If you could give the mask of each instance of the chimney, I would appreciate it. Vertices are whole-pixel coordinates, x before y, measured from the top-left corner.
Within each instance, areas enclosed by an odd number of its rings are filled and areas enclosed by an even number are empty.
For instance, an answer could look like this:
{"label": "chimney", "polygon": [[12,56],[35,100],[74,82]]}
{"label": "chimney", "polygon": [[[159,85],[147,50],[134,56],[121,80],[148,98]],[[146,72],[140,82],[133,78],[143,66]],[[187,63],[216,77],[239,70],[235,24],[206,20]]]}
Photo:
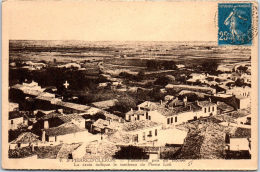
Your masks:
{"label": "chimney", "polygon": [[138,106],[138,111],[140,111],[140,106]]}
{"label": "chimney", "polygon": [[199,105],[199,101],[197,100],[196,100],[196,105],[200,106]]}
{"label": "chimney", "polygon": [[219,103],[221,102],[217,101],[217,105],[221,104]]}
{"label": "chimney", "polygon": [[209,98],[209,102],[211,102],[211,98]]}
{"label": "chimney", "polygon": [[45,130],[42,130],[42,142],[45,142],[46,140],[46,134]]}
{"label": "chimney", "polygon": [[163,101],[161,99],[160,102],[161,106],[163,103]]}
{"label": "chimney", "polygon": [[133,108],[131,108],[131,112],[133,112]]}
{"label": "chimney", "polygon": [[34,145],[32,143],[31,148],[32,152],[34,152],[35,148],[34,150]]}
{"label": "chimney", "polygon": [[187,97],[186,95],[183,99],[184,106],[186,107],[187,105]]}
{"label": "chimney", "polygon": [[149,103],[148,101],[147,106],[150,107],[150,102]]}
{"label": "chimney", "polygon": [[48,120],[44,120],[44,129],[48,129],[49,128],[49,124]]}

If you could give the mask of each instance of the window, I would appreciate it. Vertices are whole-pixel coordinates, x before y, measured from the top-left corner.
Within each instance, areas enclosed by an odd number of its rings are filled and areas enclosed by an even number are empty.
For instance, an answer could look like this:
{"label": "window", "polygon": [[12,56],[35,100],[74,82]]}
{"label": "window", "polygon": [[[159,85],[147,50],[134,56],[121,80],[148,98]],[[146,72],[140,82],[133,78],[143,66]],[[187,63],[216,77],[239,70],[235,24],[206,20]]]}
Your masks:
{"label": "window", "polygon": [[138,142],[138,134],[136,134],[133,138],[134,143],[135,142]]}
{"label": "window", "polygon": [[170,124],[170,118],[167,119],[167,124]]}
{"label": "window", "polygon": [[151,120],[151,116],[149,116],[149,120]]}
{"label": "window", "polygon": [[214,113],[214,107],[213,105],[212,110]]}
{"label": "window", "polygon": [[148,112],[146,112],[146,119],[148,119]]}
{"label": "window", "polygon": [[145,140],[145,132],[143,132],[143,140]]}
{"label": "window", "polygon": [[208,107],[208,112],[210,112],[210,107]]}
{"label": "window", "polygon": [[177,115],[175,118],[175,122],[177,122]]}
{"label": "window", "polygon": [[173,123],[173,116],[171,119],[171,123]]}
{"label": "window", "polygon": [[206,107],[205,109],[204,107],[204,113],[208,112],[207,111]]}
{"label": "window", "polygon": [[137,120],[140,120],[140,116],[138,114],[137,116]]}
{"label": "window", "polygon": [[152,131],[149,131],[149,133],[148,137],[152,137]]}
{"label": "window", "polygon": [[11,124],[13,124],[13,120],[11,120]]}
{"label": "window", "polygon": [[155,129],[155,136],[157,136],[157,129]]}

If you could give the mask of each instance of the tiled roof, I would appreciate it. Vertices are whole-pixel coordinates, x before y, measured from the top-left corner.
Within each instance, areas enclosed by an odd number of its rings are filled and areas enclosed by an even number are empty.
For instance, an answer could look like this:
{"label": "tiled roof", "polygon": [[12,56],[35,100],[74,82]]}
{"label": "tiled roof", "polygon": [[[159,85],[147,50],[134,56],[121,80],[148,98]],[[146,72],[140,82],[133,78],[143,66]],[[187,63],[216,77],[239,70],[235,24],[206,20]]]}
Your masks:
{"label": "tiled roof", "polygon": [[83,129],[82,129],[77,126],[77,125],[70,123],[66,123],[62,125],[61,126],[48,129],[44,130],[46,131],[46,135],[51,136],[56,136],[69,134],[85,131],[87,130]]}
{"label": "tiled roof", "polygon": [[84,105],[68,102],[58,101],[54,104],[61,106],[62,106],[73,109],[81,111],[85,111],[89,109],[90,107],[86,105]]}
{"label": "tiled roof", "polygon": [[115,104],[119,101],[116,99],[110,99],[112,100],[101,101],[92,103],[93,105],[99,108],[108,108],[114,106],[115,106]]}
{"label": "tiled roof", "polygon": [[222,110],[225,111],[232,111],[235,109],[233,107],[223,102],[218,102],[217,106],[218,104],[217,108]]}
{"label": "tiled roof", "polygon": [[144,108],[152,110],[157,108],[157,103],[148,101],[146,101],[138,105],[138,107]]}
{"label": "tiled roof", "polygon": [[93,126],[100,128],[104,128],[108,126],[109,126],[109,121],[103,120],[104,119],[99,119],[93,123]]}
{"label": "tiled roof", "polygon": [[127,111],[126,115],[135,115],[133,114],[143,115],[147,112],[143,110],[133,110],[128,112]]}
{"label": "tiled roof", "polygon": [[197,102],[200,103],[198,105],[202,107],[212,106],[216,105],[216,104],[209,101],[201,101]]}
{"label": "tiled roof", "polygon": [[149,120],[142,120],[138,121],[128,122],[124,123],[122,130],[123,128],[123,131],[133,131],[141,129],[148,128],[160,125],[160,124],[157,123]]}
{"label": "tiled roof", "polygon": [[45,120],[57,117],[62,116],[62,114],[54,112],[51,112],[51,113],[44,115],[41,119]]}
{"label": "tiled roof", "polygon": [[17,118],[23,117],[21,113],[17,111],[12,111],[14,112],[9,112],[9,120]]}
{"label": "tiled roof", "polygon": [[79,121],[80,120],[85,120],[81,115],[75,114],[70,114],[66,115],[59,116],[59,117],[64,123],[71,122],[73,120]]}
{"label": "tiled roof", "polygon": [[17,138],[10,143],[15,144],[20,143],[25,144],[39,142],[41,141],[38,139],[40,137],[30,132],[25,132],[21,134],[17,137],[19,138]]}

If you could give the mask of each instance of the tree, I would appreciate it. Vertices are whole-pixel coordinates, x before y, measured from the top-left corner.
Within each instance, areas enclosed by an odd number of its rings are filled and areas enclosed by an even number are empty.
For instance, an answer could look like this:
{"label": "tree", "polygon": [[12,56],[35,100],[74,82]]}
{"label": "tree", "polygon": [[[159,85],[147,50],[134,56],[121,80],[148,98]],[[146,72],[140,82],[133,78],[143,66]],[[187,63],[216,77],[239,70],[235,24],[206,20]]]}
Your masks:
{"label": "tree", "polygon": [[218,65],[219,65],[217,60],[208,60],[210,61],[206,61],[201,64],[201,69],[206,72],[211,73],[213,73],[217,71]]}
{"label": "tree", "polygon": [[239,78],[235,81],[235,85],[241,87],[245,85],[244,80]]}
{"label": "tree", "polygon": [[123,96],[118,99],[118,101],[115,106],[115,109],[121,112],[125,113],[131,110],[131,108],[135,108],[136,106],[135,100],[131,97],[126,95],[127,96]]}
{"label": "tree", "polygon": [[160,62],[155,60],[148,60],[146,66],[147,64],[147,68],[151,70],[157,70],[161,68]]}
{"label": "tree", "polygon": [[241,72],[246,73],[246,72],[248,68],[249,67],[244,66],[240,66],[236,69]]}
{"label": "tree", "polygon": [[145,75],[145,72],[141,70],[141,71],[138,72],[137,76],[137,80],[143,80]]}
{"label": "tree", "polygon": [[163,64],[161,65],[165,68],[163,69],[172,70],[177,69],[176,63],[173,61],[165,61],[161,63]]}
{"label": "tree", "polygon": [[175,77],[171,75],[165,75],[167,76],[162,76],[157,79],[154,83],[154,84],[159,85],[165,86],[166,85],[170,83],[174,83],[175,81]]}

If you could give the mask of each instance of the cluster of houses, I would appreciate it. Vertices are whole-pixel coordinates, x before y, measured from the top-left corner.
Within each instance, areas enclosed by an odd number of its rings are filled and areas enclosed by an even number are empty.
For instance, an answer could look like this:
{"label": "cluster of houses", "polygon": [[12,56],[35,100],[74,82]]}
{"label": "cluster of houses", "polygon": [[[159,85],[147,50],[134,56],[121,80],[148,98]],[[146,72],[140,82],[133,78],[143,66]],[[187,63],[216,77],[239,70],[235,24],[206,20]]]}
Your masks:
{"label": "cluster of houses", "polygon": [[[167,94],[162,101],[157,102],[145,101],[141,103],[135,108],[126,113],[124,118],[118,116],[108,112],[107,109],[116,105],[118,101],[116,98],[109,100],[91,103],[90,105],[85,105],[64,101],[62,97],[57,97],[55,88],[43,88],[33,81],[29,83],[16,84],[10,88],[10,91],[14,90],[18,90],[22,92],[24,96],[24,100],[33,100],[34,110],[30,111],[23,110],[18,103],[9,102],[9,131],[22,131],[17,137],[11,140],[9,148],[13,150],[25,147],[46,146],[50,146],[63,144],[101,142],[105,141],[117,145],[155,146],[176,145],[182,145],[189,131],[182,130],[175,128],[180,124],[190,122],[198,119],[216,115],[220,113],[228,113],[240,109],[247,109],[250,105],[250,87],[246,87],[226,86],[225,83],[234,82],[237,78],[229,73],[212,76],[205,74],[198,74],[194,73],[187,81],[188,85],[179,85],[169,84],[164,87],[164,93],[168,93],[171,90],[178,90],[179,94],[173,95]],[[109,86],[114,87],[122,86],[122,81],[118,80],[114,80],[110,78],[110,81],[105,83],[99,83],[98,87],[100,88]],[[202,94],[205,99],[201,100],[189,101],[186,93]],[[251,125],[251,115],[237,119],[237,123],[241,125]],[[59,67],[68,68],[73,67],[80,68],[80,66],[70,63]],[[239,141],[230,139],[228,144],[230,150],[234,144],[238,144]],[[250,83],[251,81],[247,74],[238,76],[244,78],[246,82]],[[223,90],[219,92],[215,87],[211,87],[217,85]],[[200,81],[201,85],[196,85],[196,81]],[[230,103],[234,99],[236,106]],[[165,138],[166,135],[172,135],[168,138]],[[77,151],[83,156],[82,151]]]}

